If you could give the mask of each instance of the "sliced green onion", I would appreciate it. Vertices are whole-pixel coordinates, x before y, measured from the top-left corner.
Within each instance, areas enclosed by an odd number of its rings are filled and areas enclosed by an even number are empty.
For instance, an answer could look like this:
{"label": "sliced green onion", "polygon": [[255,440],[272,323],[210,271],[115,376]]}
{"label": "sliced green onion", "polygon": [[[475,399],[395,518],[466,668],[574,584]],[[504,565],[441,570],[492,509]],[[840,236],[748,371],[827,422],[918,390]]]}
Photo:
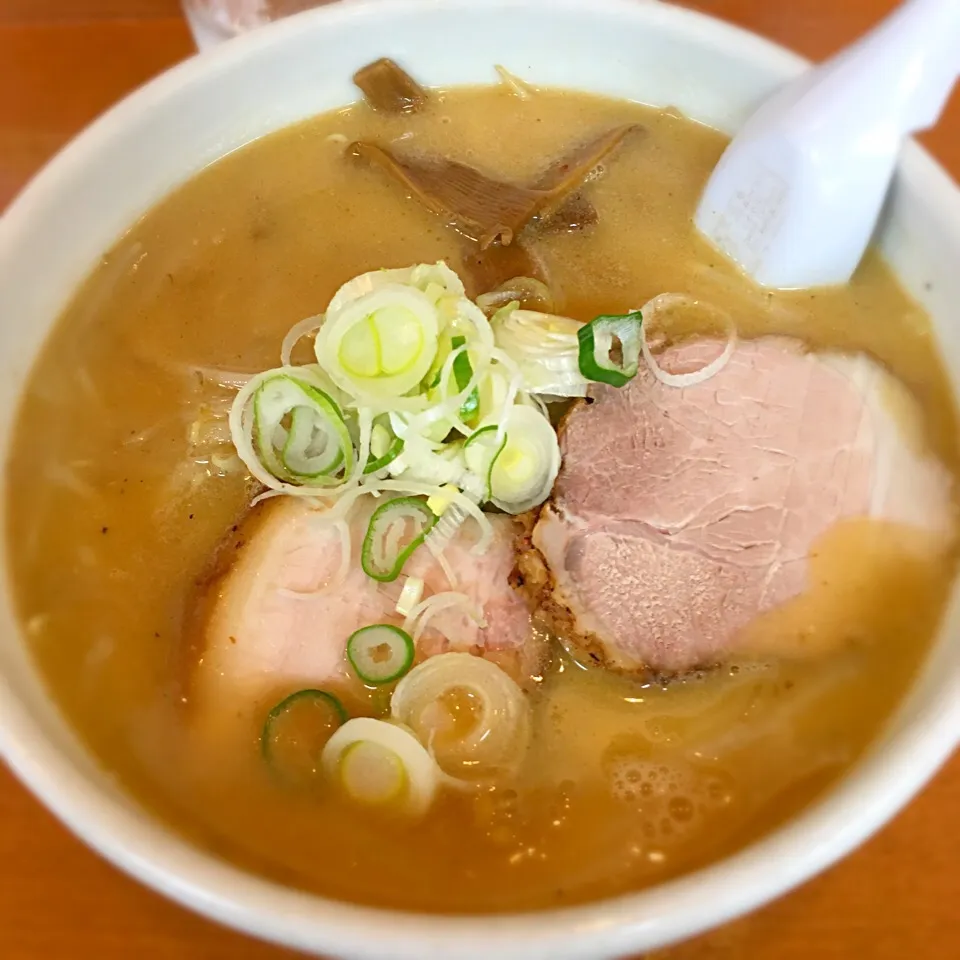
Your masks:
{"label": "sliced green onion", "polygon": [[339,312],[343,307],[365,295],[388,285],[410,285],[424,293],[433,304],[443,297],[461,298],[465,295],[464,287],[457,274],[447,266],[445,262],[440,261],[434,264],[424,263],[410,267],[390,269],[384,268],[368,272],[352,279],[343,285],[332,298],[327,309],[328,314]]}
{"label": "sliced green onion", "polygon": [[407,576],[400,595],[395,606],[395,611],[403,617],[407,617],[413,608],[417,606],[421,599],[425,585],[423,579],[418,577]]}
{"label": "sliced green onion", "polygon": [[375,423],[371,433],[370,456],[363,471],[365,475],[375,472],[387,466],[395,460],[404,449],[404,442],[401,438],[394,435],[391,430],[382,423]]}
{"label": "sliced green onion", "polygon": [[331,474],[344,463],[344,446],[325,445],[332,455],[325,458],[322,451],[319,455],[310,455],[311,446],[315,443],[315,416],[312,410],[304,406],[297,406],[290,413],[290,426],[280,459],[286,470],[293,476],[306,478]]}
{"label": "sliced green onion", "polygon": [[305,782],[315,777],[319,767],[322,749],[335,731],[348,720],[347,712],[337,697],[323,690],[305,689],[291,694],[271,709],[266,718],[261,735],[261,751],[264,758],[272,768],[286,779]]}
{"label": "sliced green onion", "polygon": [[[467,350],[463,349],[455,358],[453,364],[453,371],[458,391],[461,392],[465,390],[473,377],[473,370]],[[479,408],[479,391],[475,386],[462,403],[460,409],[460,416],[463,421],[467,422],[476,416]],[[454,350],[466,346],[466,336],[456,336],[451,339],[451,345]]]}
{"label": "sliced green onion", "polygon": [[482,497],[484,501],[491,499],[491,476],[495,463],[507,444],[507,435],[500,431],[497,425],[491,424],[476,431],[465,441],[463,449],[466,466],[482,481],[484,493]]}
{"label": "sliced green onion", "polygon": [[309,485],[312,480],[331,477],[342,470],[347,474],[352,469],[354,460],[353,444],[340,408],[328,394],[304,380],[285,373],[279,373],[264,380],[253,396],[254,426],[254,442],[263,464],[276,478]]}
{"label": "sliced green onion", "polygon": [[[582,375],[592,381],[606,383],[616,387],[623,387],[637,374],[642,347],[641,340],[642,315],[639,310],[623,315],[602,315],[581,327],[578,332],[579,350],[579,368]],[[618,346],[620,355],[618,359],[612,355]]]}
{"label": "sliced green onion", "polygon": [[386,283],[361,296],[327,312],[327,319],[317,335],[315,346],[318,362],[339,387],[367,405],[402,397],[417,386],[431,368],[436,355],[438,343],[438,318],[436,306],[425,294],[416,288],[395,283]]}
{"label": "sliced green onion", "polygon": [[497,346],[505,352],[517,365],[523,376],[523,389],[528,393],[557,396],[585,396],[589,382],[579,371],[579,334],[582,325],[571,318],[529,310],[517,309],[514,302],[498,310],[491,321]]}
{"label": "sliced green onion", "polygon": [[536,408],[523,405],[514,405],[498,428],[506,438],[505,444],[492,464],[489,477],[491,500],[497,507],[511,514],[520,514],[543,502],[550,493],[560,467],[560,452],[556,434],[548,419]]}
{"label": "sliced green onion", "polygon": [[338,772],[341,785],[353,800],[372,806],[381,806],[398,803],[408,788],[408,778],[405,766],[399,754],[380,743],[372,740],[360,740],[351,744],[341,755]]}
{"label": "sliced green onion", "polygon": [[442,775],[434,760],[409,729],[396,723],[365,717],[351,719],[331,737],[324,748],[321,760],[325,774],[338,785],[345,795],[358,804],[385,811],[389,810],[413,816],[422,815],[431,805],[438,789]]}
{"label": "sliced green onion", "polygon": [[382,582],[390,582],[398,577],[407,559],[422,542],[437,518],[424,501],[415,497],[399,497],[386,502],[376,509],[371,517],[361,550],[361,565],[365,573],[372,578]]}
{"label": "sliced green onion", "polygon": [[432,390],[439,386],[443,372],[444,364],[451,351],[448,340],[442,340],[439,343],[437,352],[432,369],[425,379],[427,390]]}
{"label": "sliced green onion", "polygon": [[415,651],[413,640],[408,633],[398,627],[387,624],[376,624],[359,629],[349,637],[346,649],[348,660],[360,679],[368,684],[377,686],[395,681],[408,672],[413,662]]}
{"label": "sliced green onion", "polygon": [[[444,368],[451,353],[459,351],[453,359],[452,371],[457,393],[462,393],[469,385],[474,374],[474,369],[466,348],[468,338],[463,335],[455,335],[449,338],[441,338],[434,364],[432,376],[428,375],[425,386],[428,391],[435,391],[444,378]],[[475,419],[480,408],[480,396],[478,386],[474,387],[462,402],[459,409],[459,417],[464,421]],[[451,385],[449,392],[454,393]],[[443,439],[441,434],[437,439]]]}
{"label": "sliced green onion", "polygon": [[389,304],[377,309],[349,328],[340,340],[339,353],[340,364],[351,375],[368,378],[401,374],[410,369],[423,349],[424,341],[423,329],[416,313],[404,306]]}
{"label": "sliced green onion", "polygon": [[508,775],[519,767],[529,747],[532,727],[530,703],[516,682],[502,669],[491,661],[463,652],[450,652],[431,657],[414,668],[397,686],[391,699],[391,714],[394,719],[408,726],[421,742],[430,744],[433,757],[446,774],[467,780],[492,779]]}

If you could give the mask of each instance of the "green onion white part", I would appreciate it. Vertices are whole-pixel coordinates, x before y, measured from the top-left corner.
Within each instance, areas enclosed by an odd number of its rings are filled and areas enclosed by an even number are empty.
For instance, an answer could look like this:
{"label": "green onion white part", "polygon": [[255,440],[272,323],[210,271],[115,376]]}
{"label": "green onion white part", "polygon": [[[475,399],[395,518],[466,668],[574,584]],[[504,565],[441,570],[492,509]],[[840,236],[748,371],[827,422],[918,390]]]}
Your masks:
{"label": "green onion white part", "polygon": [[327,394],[300,378],[287,374],[279,374],[263,380],[253,397],[253,437],[262,462],[281,478],[308,484],[320,478],[329,478],[340,472],[349,473],[353,467],[353,446],[341,410]]}
{"label": "green onion white part", "polygon": [[406,631],[390,624],[376,624],[359,629],[348,638],[346,649],[347,658],[359,678],[366,684],[377,686],[395,681],[408,672],[413,662],[415,653],[414,641]]}
{"label": "green onion white part", "polygon": [[514,376],[509,384],[498,419],[496,438],[497,443],[501,444],[505,442],[507,423],[509,422],[512,410],[517,401],[521,379],[519,376]]}
{"label": "green onion white part", "polygon": [[305,337],[316,332],[322,325],[324,321],[323,314],[302,319],[292,327],[285,336],[281,346],[281,366],[288,367],[292,364],[292,352],[299,341]]}
{"label": "green onion white part", "polygon": [[402,453],[404,446],[404,441],[393,433],[389,426],[382,421],[387,417],[382,417],[373,422],[371,429],[370,448],[369,456],[363,471],[364,475],[376,473],[390,465]]}
{"label": "green onion white part", "polygon": [[464,455],[467,467],[482,480],[483,488],[482,499],[486,501],[491,499],[491,474],[497,459],[506,446],[507,439],[504,431],[502,436],[498,424],[490,424],[479,429],[467,439],[464,445]]}
{"label": "green onion white part", "polygon": [[559,470],[561,458],[557,436],[550,422],[536,408],[515,404],[497,426],[499,432],[503,432],[505,441],[492,463],[489,474],[490,501],[507,513],[520,514],[543,502],[552,488]]}
{"label": "green onion white part", "polygon": [[406,616],[403,629],[412,635],[413,642],[417,644],[426,629],[430,619],[443,610],[461,606],[465,614],[481,628],[487,625],[482,611],[466,594],[455,591],[448,591],[434,594],[418,603]]}
{"label": "green onion white part", "polygon": [[327,313],[339,310],[348,304],[373,291],[390,284],[405,284],[428,294],[433,303],[439,303],[448,298],[465,298],[465,289],[457,274],[442,261],[434,264],[419,264],[412,267],[374,270],[358,276],[347,282],[335,293],[328,306]]}
{"label": "green onion white part", "polygon": [[[454,587],[454,575],[442,551],[468,517],[481,527],[473,552],[483,553],[493,533],[478,504],[488,501],[509,513],[520,513],[547,498],[559,465],[559,447],[543,400],[585,395],[591,379],[624,385],[633,376],[640,353],[661,382],[677,386],[698,382],[720,369],[733,350],[732,332],[723,356],[697,373],[677,376],[660,369],[647,344],[637,311],[625,317],[600,317],[584,327],[569,318],[521,308],[513,301],[496,311],[491,321],[467,296],[458,276],[443,263],[368,272],[345,283],[332,298],[325,314],[300,321],[284,338],[281,353],[285,366],[258,375],[242,386],[229,413],[230,436],[250,474],[268,488],[254,502],[278,495],[324,498],[334,510],[362,495],[389,492],[426,497],[443,521],[425,540]],[[551,307],[548,290],[529,278],[514,278],[499,295],[516,287],[528,302]],[[290,367],[289,360],[298,341],[315,331],[316,364]],[[678,295],[663,295],[647,305],[652,314],[686,300]],[[610,355],[616,339],[622,349],[623,361]],[[377,566],[379,576],[398,574]],[[332,518],[345,519],[346,506]]]}
{"label": "green onion white part", "polygon": [[425,585],[423,578],[407,576],[395,606],[395,612],[404,617],[408,616],[411,611],[421,601]]}
{"label": "green onion white part", "polygon": [[585,396],[588,381],[580,371],[578,332],[583,325],[567,317],[521,309],[513,302],[498,310],[491,320],[497,345],[516,362],[523,375],[523,389],[530,393],[559,397]]}
{"label": "green onion white part", "polygon": [[[395,413],[390,415],[390,422],[395,434],[404,441],[404,449],[387,468],[390,475],[440,485],[451,483],[461,484],[465,468],[460,455],[460,446],[455,443],[441,443],[424,435],[424,425],[429,432],[431,421]],[[444,427],[444,435],[450,431],[447,423]]]}
{"label": "green onion white part", "polygon": [[328,310],[325,321],[316,338],[315,347],[318,363],[340,388],[356,398],[359,404],[381,412],[391,409],[395,401],[416,388],[429,370],[437,351],[438,320],[436,307],[424,293],[402,284],[388,284],[345,304],[340,310]]}
{"label": "green onion white part", "polygon": [[[432,657],[411,670],[396,687],[391,702],[391,715],[395,720],[408,726],[422,743],[427,744],[441,769],[448,775],[477,783],[512,774],[517,768],[528,750],[531,734],[530,704],[520,687],[497,664],[466,653],[447,653]],[[475,708],[476,722],[465,727],[455,724],[445,701],[452,695],[468,693]]]}
{"label": "green onion white part", "polygon": [[[474,400],[474,394],[478,389],[482,377],[489,367],[489,354],[478,350],[474,357],[474,364],[467,358],[465,363],[460,359],[466,355],[467,347],[465,342],[452,347],[441,368],[438,383],[428,394],[433,400],[429,418],[438,421],[447,428],[444,437],[451,428],[466,437],[473,431],[463,418],[472,419],[479,405],[479,394]],[[463,337],[455,337],[459,342]]]}
{"label": "green onion white part", "polygon": [[434,760],[409,729],[394,723],[368,718],[353,718],[337,730],[324,747],[321,758],[324,773],[348,798],[361,805],[415,817],[423,815],[434,801],[441,779],[439,768]]}
{"label": "green onion white part", "polygon": [[325,489],[340,486],[343,481],[332,474],[352,468],[354,456],[353,447],[339,407],[322,389],[317,378],[308,367],[290,367],[267,371],[252,378],[237,394],[231,408],[229,421],[232,439],[238,454],[253,477],[271,489],[298,496],[325,496]]}
{"label": "green onion white part", "polygon": [[357,456],[348,480],[352,483],[360,481],[367,472],[367,466],[369,462],[372,438],[373,416],[372,411],[363,407],[357,410]]}
{"label": "green onion white part", "polygon": [[665,385],[680,388],[692,386],[710,379],[722,370],[729,361],[736,346],[737,340],[736,330],[732,320],[725,312],[720,315],[725,327],[727,337],[724,349],[718,357],[698,370],[682,374],[672,374],[664,370],[658,363],[647,342],[647,335],[650,328],[655,326],[655,319],[660,312],[679,307],[689,309],[697,306],[699,302],[683,294],[665,293],[652,298],[641,310],[646,319],[641,332],[641,348],[643,357],[654,376]]}
{"label": "green onion white part", "polygon": [[484,314],[465,297],[463,286],[457,275],[441,262],[401,269],[375,271],[350,280],[333,296],[316,343],[317,359],[333,379],[352,396],[358,405],[368,405],[376,412],[390,410],[411,412],[422,411],[432,405],[422,382],[437,356],[440,330],[453,326],[463,327],[481,343],[493,340]]}

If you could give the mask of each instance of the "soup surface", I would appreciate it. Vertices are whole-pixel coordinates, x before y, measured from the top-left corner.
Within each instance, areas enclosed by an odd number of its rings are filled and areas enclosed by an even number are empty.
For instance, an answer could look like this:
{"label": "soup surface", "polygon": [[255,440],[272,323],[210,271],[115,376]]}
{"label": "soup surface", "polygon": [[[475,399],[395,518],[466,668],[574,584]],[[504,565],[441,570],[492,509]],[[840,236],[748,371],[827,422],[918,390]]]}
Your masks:
{"label": "soup surface", "polygon": [[[846,288],[773,294],[756,290],[697,237],[690,222],[698,196],[726,141],[721,135],[671,112],[569,92],[541,91],[520,97],[507,85],[443,92],[415,115],[385,116],[360,103],[279,132],[223,158],[160,202],[107,253],[67,309],[30,378],[9,460],[7,505],[15,596],[34,654],[63,709],[99,758],[145,803],[201,846],[282,882],[346,900],[431,911],[508,911],[572,903],[645,886],[716,859],[794,814],[847,769],[879,729],[910,682],[938,623],[954,568],[953,555],[911,549],[910,534],[892,523],[841,522],[817,542],[808,594],[750,624],[762,652],[791,630],[841,631],[849,640],[816,657],[753,656],[665,680],[586,669],[553,638],[547,664],[531,688],[532,746],[520,778],[470,793],[450,791],[418,822],[374,816],[332,791],[292,789],[265,765],[258,741],[266,712],[291,689],[235,706],[237,724],[219,739],[197,732],[194,675],[205,654],[197,636],[212,574],[230,561],[257,487],[239,466],[223,424],[234,391],[219,382],[277,365],[281,340],[295,322],[323,311],[338,286],[363,271],[443,260],[460,272],[463,238],[377,170],[346,162],[342,146],[350,139],[409,145],[525,181],[575,141],[621,123],[642,123],[647,135],[627,143],[584,190],[599,218],[584,230],[543,234],[536,245],[555,283],[556,311],[584,322],[600,314],[621,314],[664,291],[688,292],[728,312],[744,339],[772,333],[796,336],[814,349],[863,351],[886,365],[917,399],[924,423],[909,427],[952,471],[956,465],[954,407],[926,317],[872,252]],[[377,693],[359,685],[345,693],[353,712],[375,712]]]}

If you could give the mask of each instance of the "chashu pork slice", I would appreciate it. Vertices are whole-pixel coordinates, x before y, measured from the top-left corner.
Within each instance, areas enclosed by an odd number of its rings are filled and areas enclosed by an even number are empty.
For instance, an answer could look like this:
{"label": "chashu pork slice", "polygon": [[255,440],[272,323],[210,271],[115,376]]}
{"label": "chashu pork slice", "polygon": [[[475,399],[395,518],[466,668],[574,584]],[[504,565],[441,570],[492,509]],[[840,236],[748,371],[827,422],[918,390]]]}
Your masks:
{"label": "chashu pork slice", "polygon": [[[928,531],[937,546],[948,543],[954,521],[947,470],[921,447],[918,409],[903,385],[866,356],[808,353],[798,340],[771,336],[738,343],[728,364],[710,379],[682,388],[663,384],[646,365],[626,388],[594,387],[591,403],[582,403],[569,412],[560,436],[564,462],[551,501],[542,511],[518,558],[519,582],[557,633],[595,661],[624,672],[672,674],[743,655],[747,625],[807,589],[810,547],[840,520],[869,516]],[[717,356],[723,345],[705,338],[670,347],[658,360],[669,373],[693,372]]]}
{"label": "chashu pork slice", "polygon": [[[341,530],[321,513],[295,498],[273,499],[255,510],[239,530],[224,573],[209,585],[203,620],[197,632],[197,653],[189,690],[197,723],[211,732],[253,722],[283,696],[305,687],[342,691],[357,683],[345,656],[346,640],[358,628],[379,623],[404,624],[395,608],[402,581],[384,585],[367,577],[359,564],[360,548],[374,504],[370,497],[353,509],[347,532],[351,545],[351,561],[345,578],[339,582],[338,572],[343,554]],[[479,557],[471,553],[470,521],[443,553],[458,582],[456,590],[468,596],[480,623],[460,605],[438,610],[417,643],[417,660],[450,650],[465,651],[494,660],[523,685],[540,671],[545,653],[543,640],[533,634],[528,607],[507,582],[514,562],[514,522],[506,516],[491,516],[495,534],[488,550]],[[408,560],[402,574],[420,577],[425,583],[423,598],[452,589],[443,571],[426,548],[421,546]]]}

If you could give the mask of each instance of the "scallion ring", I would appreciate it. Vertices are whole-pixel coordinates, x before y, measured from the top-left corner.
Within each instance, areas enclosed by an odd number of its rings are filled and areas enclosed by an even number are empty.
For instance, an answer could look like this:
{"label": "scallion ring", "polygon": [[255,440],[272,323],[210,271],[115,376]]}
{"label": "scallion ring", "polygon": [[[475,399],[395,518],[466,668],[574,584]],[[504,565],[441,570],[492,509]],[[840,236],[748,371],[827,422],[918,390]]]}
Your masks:
{"label": "scallion ring", "polygon": [[324,745],[338,728],[348,720],[347,712],[338,698],[327,691],[315,689],[303,689],[289,695],[273,707],[267,715],[261,734],[261,752],[264,759],[274,771],[286,779],[296,781],[308,781],[316,775]]}
{"label": "scallion ring", "polygon": [[[549,420],[536,408],[523,405],[514,405],[509,407],[495,427],[503,443],[490,463],[488,474],[490,501],[505,512],[518,515],[544,502],[553,486],[560,467],[561,457],[556,433]],[[474,442],[492,445],[497,441],[485,434]],[[469,467],[469,449],[465,453]]]}
{"label": "scallion ring", "polygon": [[407,559],[421,543],[438,518],[424,501],[415,497],[399,497],[386,502],[376,509],[370,519],[361,550],[361,565],[365,573],[373,579],[383,582],[391,582],[398,577]]}
{"label": "scallion ring", "polygon": [[340,408],[328,394],[306,381],[290,374],[278,373],[263,380],[253,397],[254,428],[253,437],[258,453],[265,468],[278,479],[309,485],[319,478],[328,478],[342,472],[349,474],[354,462],[353,444]]}
{"label": "scallion ring", "polygon": [[407,673],[412,665],[415,653],[414,643],[410,635],[400,628],[389,624],[376,624],[356,630],[348,639],[346,648],[347,658],[359,678],[366,684],[377,686],[393,682]]}
{"label": "scallion ring", "polygon": [[483,501],[490,500],[492,494],[491,485],[491,474],[498,458],[505,448],[507,441],[506,434],[501,432],[496,424],[490,424],[479,429],[466,440],[463,447],[464,458],[468,469],[480,479],[483,485]]}
{"label": "scallion ring", "polygon": [[349,721],[332,736],[324,748],[321,760],[325,775],[338,786],[346,797],[365,807],[417,816],[423,815],[432,804],[443,776],[431,755],[408,728],[398,724],[360,716]]}
{"label": "scallion ring", "polygon": [[512,775],[519,767],[529,747],[532,727],[531,708],[522,690],[506,672],[490,661],[461,651],[431,656],[408,673],[395,689],[391,701],[391,717],[411,729],[421,742],[430,744],[432,754],[442,770],[453,777],[474,781],[491,780]]}
{"label": "scallion ring", "polygon": [[[623,387],[637,374],[642,347],[641,342],[641,331],[642,315],[639,310],[623,315],[602,315],[581,327],[578,332],[579,352],[578,361],[581,375],[589,380],[608,384],[617,387]],[[615,349],[619,351],[619,357],[614,356]]]}
{"label": "scallion ring", "polygon": [[389,427],[380,421],[389,419],[381,416],[374,424],[371,432],[370,455],[363,471],[366,476],[384,468],[394,461],[402,452],[404,448],[404,441],[393,433]]}
{"label": "scallion ring", "polygon": [[387,283],[335,309],[328,310],[325,323],[318,334],[315,345],[318,362],[338,386],[359,400],[372,405],[373,400],[395,402],[416,387],[431,368],[437,351],[437,309],[425,294],[414,288],[395,283]]}

